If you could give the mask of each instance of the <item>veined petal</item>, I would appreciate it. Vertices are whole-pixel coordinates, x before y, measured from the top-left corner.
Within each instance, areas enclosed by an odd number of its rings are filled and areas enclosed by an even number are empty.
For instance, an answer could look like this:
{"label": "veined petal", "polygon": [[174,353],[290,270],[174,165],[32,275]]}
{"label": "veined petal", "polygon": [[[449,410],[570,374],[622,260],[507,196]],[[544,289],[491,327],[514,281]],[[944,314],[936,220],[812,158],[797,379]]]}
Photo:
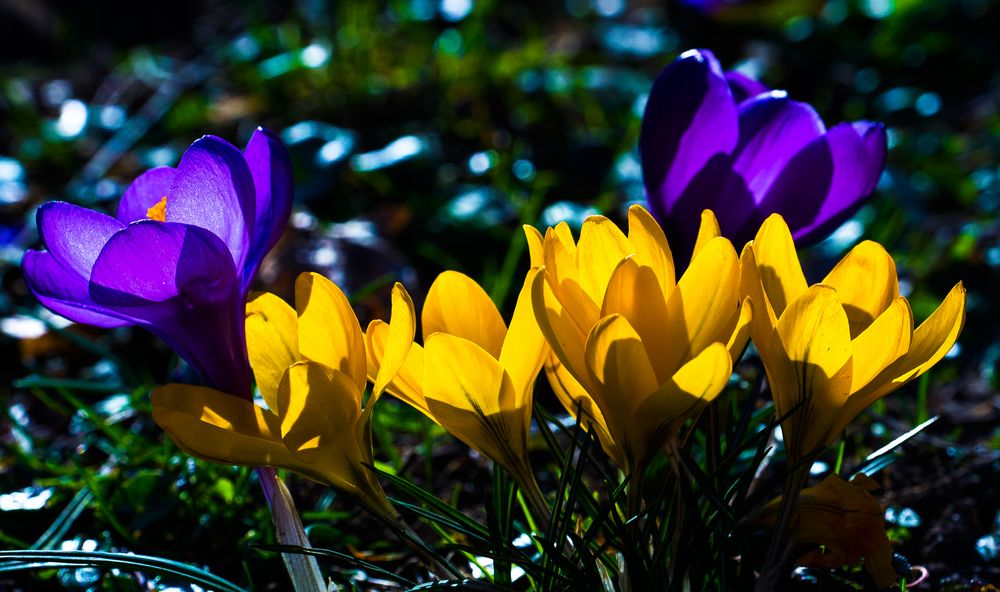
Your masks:
{"label": "veined petal", "polygon": [[364,354],[364,344],[360,326],[352,307],[343,292],[333,282],[319,274],[310,272],[299,274],[295,284],[295,299],[298,316],[298,335],[299,351],[302,357],[341,371],[353,379],[359,391],[363,391],[367,383],[367,363]]}
{"label": "veined petal", "polygon": [[585,429],[593,429],[605,451],[612,457],[619,466],[626,466],[623,453],[614,441],[610,434],[604,417],[593,398],[573,376],[554,354],[550,354],[545,362],[545,370],[547,378],[557,398],[569,414],[575,418],[579,418],[580,411],[585,416],[579,421]]}
{"label": "veined petal", "polygon": [[657,376],[657,382],[662,384],[668,380],[671,374],[666,373],[672,347],[671,340],[678,337],[665,329],[669,324],[668,318],[667,301],[661,291],[656,275],[651,268],[637,264],[633,256],[629,256],[620,263],[609,280],[601,313],[602,318],[615,314],[622,315],[639,336]]}
{"label": "veined petal", "polygon": [[822,282],[835,288],[842,300],[851,326],[852,337],[856,337],[889,307],[899,296],[899,291],[895,264],[891,256],[880,244],[870,241],[864,241],[853,248],[833,269]]}
{"label": "veined petal", "polygon": [[753,247],[753,243],[748,243],[743,248],[740,259],[741,265],[741,286],[740,291],[750,303],[753,311],[750,326],[750,334],[755,346],[764,360],[768,357],[768,347],[773,331],[777,324],[778,320],[764,290],[759,274]]}
{"label": "veined petal", "polygon": [[138,322],[125,315],[97,304],[91,298],[89,292],[89,283],[74,271],[64,268],[49,252],[28,250],[23,259],[24,278],[27,285],[36,298],[46,307],[56,313],[73,321],[106,328],[125,326]]}
{"label": "veined petal", "polygon": [[406,361],[414,339],[416,327],[415,308],[412,300],[402,284],[397,282],[392,289],[391,317],[384,349],[380,352],[379,363],[374,383],[371,399],[366,410],[371,407],[385,388],[394,378]]}
{"label": "veined petal", "polygon": [[764,291],[775,315],[780,318],[788,305],[807,289],[807,284],[798,259],[792,237],[787,225],[780,215],[772,214],[761,226],[753,242],[753,248],[758,276]]}
{"label": "veined petal", "polygon": [[310,361],[295,363],[287,369],[278,388],[277,407],[282,439],[289,450],[299,455],[315,449],[319,454],[309,457],[311,461],[322,464],[331,457],[347,453],[345,442],[355,442],[355,426],[361,414],[361,393],[351,378],[338,370]]}
{"label": "veined petal", "polygon": [[37,209],[36,220],[39,233],[48,251],[65,269],[73,271],[85,280],[89,280],[94,265],[103,248],[113,235],[126,227],[120,221],[105,214],[64,202],[57,201],[44,203]]}
{"label": "veined petal", "polygon": [[126,224],[139,220],[146,219],[148,210],[161,200],[168,195],[176,173],[176,169],[165,166],[150,169],[134,179],[125,191],[118,205],[116,217],[121,223]]}
{"label": "veined petal", "polygon": [[612,273],[622,259],[636,251],[617,225],[603,216],[591,216],[583,223],[580,239],[577,246],[577,263],[580,275],[580,284],[595,304],[603,302],[605,289]]}
{"label": "veined petal", "polygon": [[[547,231],[544,240],[544,251],[545,277],[569,318],[573,320],[579,330],[585,334],[599,318],[599,301],[595,301],[582,287],[579,268],[576,259],[577,248],[572,243],[568,246],[565,238],[561,238],[558,228],[565,228],[569,232],[568,226],[561,225]],[[573,240],[570,234],[569,241]]]}
{"label": "veined petal", "polygon": [[692,259],[713,239],[721,236],[721,232],[719,224],[712,210],[704,209],[701,214],[699,229],[692,253]]}
{"label": "veined petal", "polygon": [[[905,298],[899,297],[852,341],[853,349],[853,363],[852,392],[857,392],[897,360],[909,351],[913,332],[913,316],[909,304]],[[850,309],[847,313],[850,321]]]}
{"label": "veined petal", "polygon": [[516,406],[530,410],[534,383],[545,359],[550,350],[535,318],[531,298],[532,285],[537,275],[544,270],[533,267],[526,276],[515,306],[510,326],[505,338],[499,358],[500,365],[510,376],[517,399]]}
{"label": "veined petal", "polygon": [[750,299],[747,296],[742,302],[740,308],[740,314],[731,337],[725,346],[731,355],[732,362],[735,366],[746,348],[750,338],[751,324],[753,317],[753,310]]}
{"label": "veined petal", "polygon": [[714,238],[700,251],[678,283],[667,304],[667,324],[664,332],[672,342],[668,358],[664,361],[665,369],[671,374],[713,342],[729,342],[740,314],[740,264],[731,243],[726,238]]}
{"label": "veined petal", "polygon": [[291,468],[296,464],[280,439],[278,417],[244,399],[203,387],[179,384],[170,384],[154,389],[152,394],[153,418],[180,448],[193,455],[216,462],[228,464],[277,466]]}
{"label": "veined petal", "polygon": [[192,144],[183,154],[167,198],[166,221],[189,224],[210,230],[228,246],[236,268],[241,274],[248,254],[250,237],[254,228],[255,206],[255,192],[253,179],[241,152],[226,141],[214,136],[204,136]]}
{"label": "veined petal", "polygon": [[582,332],[556,297],[544,275],[548,273],[548,267],[543,272],[536,275],[532,282],[532,308],[540,330],[554,353],[570,373],[584,388],[588,392],[593,392],[586,366],[584,354],[584,345],[586,341],[586,334]]}
{"label": "veined petal", "polygon": [[463,338],[475,343],[490,353],[495,359],[499,358],[507,328],[496,306],[479,284],[469,277],[456,271],[445,271],[436,278],[429,290],[422,311],[422,327],[425,345],[431,334],[439,332]]}
{"label": "veined petal", "polygon": [[676,283],[675,269],[672,253],[662,228],[647,210],[637,203],[629,208],[628,217],[629,230],[628,239],[635,251],[635,256],[637,263],[650,267],[656,274],[662,294],[666,297],[670,294]]}
{"label": "veined petal", "polygon": [[295,310],[276,295],[269,293],[259,293],[251,297],[246,306],[246,336],[248,357],[260,392],[269,409],[273,411],[277,411],[277,394],[279,385],[286,369],[301,359],[298,347],[298,319]]}
{"label": "veined petal", "polygon": [[810,287],[791,303],[778,322],[769,346],[770,359],[764,359],[778,416],[783,417],[796,410],[782,425],[790,458],[795,462],[804,455],[828,444],[835,435],[830,431],[840,408],[847,400],[851,386],[853,369],[851,362],[852,347],[848,320],[836,291],[828,286],[818,284]]}
{"label": "veined petal", "polygon": [[[423,348],[414,342],[408,350],[405,360],[396,373],[391,379],[385,389],[389,393],[417,409],[433,420],[429,413],[423,392],[424,356]],[[390,338],[390,325],[380,320],[373,320],[369,325],[365,335],[365,343],[368,356],[368,376],[373,382],[377,378]]]}
{"label": "veined petal", "polygon": [[285,228],[292,209],[293,199],[293,180],[291,160],[287,151],[281,141],[269,131],[258,127],[250,138],[243,155],[253,180],[255,197],[254,204],[255,211],[252,238],[243,276],[244,290],[248,288],[261,262],[266,254],[277,242]]}
{"label": "veined petal", "polygon": [[637,440],[638,434],[630,434],[638,406],[660,387],[656,376],[639,336],[622,315],[612,315],[602,319],[593,329],[587,339],[586,352],[587,369],[596,388],[592,393],[607,423],[610,434],[618,444],[625,447],[625,455],[630,470],[644,458],[646,451],[633,445],[637,441],[642,442],[644,438]]}
{"label": "veined petal", "polygon": [[534,227],[526,224],[522,226],[528,245],[531,267],[537,267],[544,266],[544,239],[541,233]]}
{"label": "veined petal", "polygon": [[965,288],[961,282],[955,285],[935,312],[914,331],[909,347],[909,351],[884,370],[859,391],[852,395],[842,413],[842,417],[838,427],[842,430],[859,413],[870,404],[922,374],[943,358],[953,346],[964,325],[965,317]]}

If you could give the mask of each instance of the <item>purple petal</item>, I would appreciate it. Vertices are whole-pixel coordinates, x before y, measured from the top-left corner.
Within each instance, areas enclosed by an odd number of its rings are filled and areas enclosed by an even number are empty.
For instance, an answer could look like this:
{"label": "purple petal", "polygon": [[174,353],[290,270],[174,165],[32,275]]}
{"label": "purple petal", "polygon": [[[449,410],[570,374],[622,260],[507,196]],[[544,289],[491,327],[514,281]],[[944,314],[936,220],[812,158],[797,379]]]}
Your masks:
{"label": "purple petal", "polygon": [[739,103],[763,93],[769,92],[771,89],[761,82],[741,72],[733,70],[725,72],[725,77],[736,102]]}
{"label": "purple petal", "polygon": [[884,167],[886,152],[886,139],[883,127],[876,122],[840,123],[802,149],[789,163],[760,205],[761,221],[769,212],[780,212],[786,219],[796,240],[803,244],[819,240],[853,214],[863,201],[874,189]]}
{"label": "purple petal", "polygon": [[285,228],[292,209],[293,195],[293,182],[292,167],[289,155],[283,144],[274,134],[262,128],[258,128],[250,139],[243,155],[249,167],[254,182],[256,198],[256,213],[252,238],[243,276],[244,292],[248,289],[264,256],[276,244]]}
{"label": "purple petal", "polygon": [[40,235],[47,249],[59,262],[62,266],[76,273],[85,281],[91,277],[91,270],[101,250],[112,235],[124,228],[124,224],[105,214],[64,202],[47,202],[38,208],[36,220]]}
{"label": "purple petal", "polygon": [[176,173],[176,169],[164,166],[150,169],[135,179],[125,191],[119,203],[116,216],[118,220],[126,224],[135,221],[147,218],[147,211],[164,197],[168,196]]}
{"label": "purple petal", "polygon": [[75,322],[107,328],[131,325],[132,322],[93,302],[88,293],[88,282],[75,272],[64,267],[48,252],[30,250],[25,253],[23,263],[24,275],[27,286],[43,305],[54,312]]}
{"label": "purple petal", "polygon": [[225,244],[212,232],[192,225],[139,220],[109,240],[94,267],[89,293],[94,302],[114,312],[136,318],[195,368],[210,386],[241,396],[249,396],[250,371],[246,357],[243,328],[244,305],[232,258]]}
{"label": "purple petal", "polygon": [[746,180],[749,190],[759,200],[763,197],[787,164],[804,146],[825,132],[825,128],[818,114],[807,104],[790,100],[783,91],[773,91],[743,102],[739,108],[740,136],[738,145],[734,152],[735,160],[734,169]]}
{"label": "purple petal", "polygon": [[210,230],[226,244],[237,269],[242,270],[249,250],[249,238],[252,234],[255,214],[255,197],[253,179],[240,151],[224,140],[213,136],[205,136],[192,144],[185,152],[179,164],[173,183],[167,196],[166,221],[189,224]]}
{"label": "purple petal", "polygon": [[683,54],[660,73],[651,89],[643,118],[640,140],[640,149],[644,180],[651,205],[669,211],[691,181],[712,157],[721,153],[730,153],[737,143],[739,130],[736,107],[720,66],[710,51],[692,50]]}

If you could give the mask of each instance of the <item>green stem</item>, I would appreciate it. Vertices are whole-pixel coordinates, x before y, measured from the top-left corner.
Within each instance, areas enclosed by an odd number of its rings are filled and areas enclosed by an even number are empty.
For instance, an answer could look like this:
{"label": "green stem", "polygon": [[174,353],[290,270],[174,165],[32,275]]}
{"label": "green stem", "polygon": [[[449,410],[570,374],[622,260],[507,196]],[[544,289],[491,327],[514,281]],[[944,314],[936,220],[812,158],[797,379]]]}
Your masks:
{"label": "green stem", "polygon": [[807,458],[793,467],[786,480],[786,484],[772,538],[755,590],[759,592],[768,592],[776,589],[784,573],[792,548],[793,541],[790,540],[789,530],[796,511],[796,506],[802,489],[808,477],[810,468],[812,464],[811,459]]}

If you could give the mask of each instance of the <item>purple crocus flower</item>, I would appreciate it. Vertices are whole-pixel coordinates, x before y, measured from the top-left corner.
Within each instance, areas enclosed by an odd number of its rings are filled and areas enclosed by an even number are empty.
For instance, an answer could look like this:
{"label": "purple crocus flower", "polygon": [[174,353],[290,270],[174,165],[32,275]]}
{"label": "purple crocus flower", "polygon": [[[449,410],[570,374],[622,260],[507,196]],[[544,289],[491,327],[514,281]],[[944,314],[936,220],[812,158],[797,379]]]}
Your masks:
{"label": "purple crocus flower", "polygon": [[827,130],[817,113],[807,104],[791,100],[784,91],[771,91],[757,81],[737,72],[723,73],[716,58],[708,50],[690,50],[668,65],[657,78],[649,94],[642,123],[640,148],[644,181],[651,210],[675,241],[677,250],[683,259],[692,249],[699,226],[700,213],[706,208],[715,211],[723,234],[741,248],[770,213],[781,213],[799,244],[818,241],[851,216],[874,189],[885,164],[886,136],[882,124],[864,121],[841,123]]}
{"label": "purple crocus flower", "polygon": [[278,240],[287,223],[292,203],[292,173],[289,155],[279,140],[267,130],[257,129],[243,152],[214,135],[200,138],[185,151],[177,168],[157,167],[142,174],[125,190],[115,217],[64,202],[44,203],[37,212],[37,225],[47,251],[27,251],[23,263],[27,285],[46,307],[76,322],[105,327],[139,325],[154,333],[194,367],[209,386],[241,396],[250,397],[250,369],[245,348],[244,313],[247,292],[265,254]]}

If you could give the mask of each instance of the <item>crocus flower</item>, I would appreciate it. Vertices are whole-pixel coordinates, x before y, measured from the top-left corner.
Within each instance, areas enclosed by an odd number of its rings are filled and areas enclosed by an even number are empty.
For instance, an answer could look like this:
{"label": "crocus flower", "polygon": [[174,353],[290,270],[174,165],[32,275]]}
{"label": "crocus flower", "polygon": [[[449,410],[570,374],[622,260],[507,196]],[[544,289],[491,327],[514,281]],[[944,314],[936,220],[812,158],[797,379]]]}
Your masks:
{"label": "crocus flower", "polygon": [[580,423],[591,425],[607,453],[627,472],[639,471],[684,421],[716,397],[730,377],[733,360],[741,354],[748,338],[749,308],[741,303],[739,261],[731,242],[718,236],[718,227],[711,212],[705,213],[694,259],[685,274],[676,282],[673,257],[662,229],[644,208],[634,205],[629,211],[628,237],[606,218],[594,215],[584,222],[578,244],[565,224],[547,230],[544,238],[536,229],[526,227],[533,263],[544,263],[543,271],[533,279],[532,294],[536,319],[554,354],[546,364],[547,375],[560,401],[574,416],[579,410],[587,416]]}
{"label": "crocus flower", "polygon": [[249,357],[266,408],[206,387],[172,384],[153,391],[154,419],[181,448],[192,455],[225,464],[264,465],[289,469],[351,495],[370,510],[392,521],[398,518],[372,471],[371,413],[382,389],[405,359],[416,329],[413,303],[399,283],[393,288],[391,321],[386,330],[384,363],[375,377],[376,389],[362,409],[362,396],[367,384],[365,347],[360,325],[346,297],[336,285],[318,274],[304,273],[296,280],[295,310],[269,292],[257,296],[248,303],[246,323]]}
{"label": "crocus flower", "polygon": [[[803,489],[796,503],[796,517],[792,523],[791,535],[794,542],[799,546],[819,547],[796,559],[799,565],[830,568],[858,564],[863,560],[865,569],[881,589],[894,584],[896,573],[892,566],[892,548],[885,531],[883,509],[870,492],[878,488],[878,484],[864,474],[857,474],[849,483],[836,475],[831,475],[815,486]],[[777,519],[782,498],[778,497],[768,503],[751,521],[762,526],[773,527]]]}
{"label": "crocus flower", "polygon": [[661,71],[650,92],[643,117],[640,144],[643,177],[651,210],[675,241],[674,246],[683,257],[692,248],[700,212],[710,208],[718,216],[722,234],[741,247],[770,213],[782,213],[800,243],[820,240],[849,217],[874,189],[886,160],[886,135],[881,124],[863,121],[841,123],[828,130],[810,105],[789,99],[784,91],[768,91],[759,83],[739,73],[724,74],[711,51],[691,49]]}
{"label": "crocus flower", "polygon": [[867,406],[928,370],[950,350],[962,328],[965,316],[965,290],[961,282],[955,285],[935,312],[915,330],[910,304],[900,294],[893,258],[879,244],[865,240],[849,252],[819,284],[808,286],[796,254],[792,236],[787,225],[780,215],[771,215],[742,253],[743,294],[750,298],[754,312],[750,333],[764,363],[778,417],[788,417],[782,426],[789,457],[792,463],[833,443],[853,419]]}
{"label": "crocus flower", "polygon": [[[539,493],[527,457],[534,383],[548,349],[535,321],[531,308],[530,285],[538,270],[533,268],[528,274],[518,298],[509,328],[489,296],[474,280],[458,272],[446,271],[438,276],[429,290],[421,314],[423,346],[412,344],[404,363],[386,387],[387,391],[420,411],[467,445],[495,461],[507,470],[538,509]],[[366,332],[369,377],[376,381],[390,359],[391,326],[376,320],[371,323]]]}
{"label": "crocus flower", "polygon": [[157,167],[142,174],[125,190],[115,217],[64,202],[44,203],[37,212],[37,225],[47,251],[28,251],[23,262],[28,287],[47,308],[76,322],[105,327],[137,325],[150,330],[190,363],[210,386],[241,396],[250,396],[250,374],[244,347],[244,302],[251,283],[264,255],[277,241],[286,224],[292,204],[292,172],[288,154],[278,139],[267,131],[258,128],[243,152],[223,140],[209,135],[197,140],[185,151],[177,168]]}

